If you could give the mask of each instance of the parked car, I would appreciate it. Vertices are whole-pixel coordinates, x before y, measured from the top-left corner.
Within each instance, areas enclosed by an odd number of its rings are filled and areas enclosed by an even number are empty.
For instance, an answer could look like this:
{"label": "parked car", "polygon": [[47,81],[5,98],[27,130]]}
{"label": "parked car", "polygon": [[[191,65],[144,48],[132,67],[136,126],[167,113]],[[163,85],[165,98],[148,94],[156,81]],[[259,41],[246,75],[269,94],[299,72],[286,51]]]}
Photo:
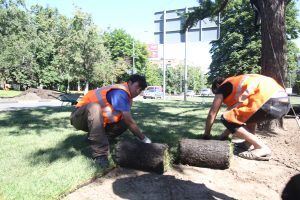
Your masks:
{"label": "parked car", "polygon": [[187,90],[187,91],[186,95],[189,96],[195,96],[195,92],[192,90]]}
{"label": "parked car", "polygon": [[212,89],[206,88],[202,89],[200,91],[200,96],[213,96],[213,94],[211,90]]}
{"label": "parked car", "polygon": [[145,99],[149,98],[151,99],[155,99],[159,98],[162,99],[163,97],[163,92],[159,89],[146,89],[143,93],[143,98]]}
{"label": "parked car", "polygon": [[148,90],[153,89],[158,90],[162,92],[163,92],[163,88],[160,86],[149,86],[144,90]]}

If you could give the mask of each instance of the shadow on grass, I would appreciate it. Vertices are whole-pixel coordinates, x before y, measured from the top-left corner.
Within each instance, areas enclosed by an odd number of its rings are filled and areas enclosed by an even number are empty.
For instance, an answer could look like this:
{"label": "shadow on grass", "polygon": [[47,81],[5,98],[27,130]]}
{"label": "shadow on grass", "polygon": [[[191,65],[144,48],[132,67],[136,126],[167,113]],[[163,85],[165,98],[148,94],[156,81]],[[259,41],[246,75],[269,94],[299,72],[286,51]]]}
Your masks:
{"label": "shadow on grass", "polygon": [[45,108],[31,108],[20,110],[6,111],[2,112],[3,117],[0,121],[0,128],[14,128],[8,133],[12,135],[36,134],[40,135],[43,131],[48,129],[55,133],[55,132],[65,128],[69,128],[68,123],[69,125],[69,114],[64,114],[72,112],[73,107],[47,107]]}
{"label": "shadow on grass", "polygon": [[60,159],[65,159],[69,160],[79,155],[83,155],[87,157],[90,157],[90,151],[88,147],[88,142],[86,141],[86,137],[85,135],[81,135],[75,134],[77,135],[72,135],[68,137],[64,140],[53,147],[45,149],[41,149],[36,152],[32,155],[30,159],[32,160],[31,164],[37,164],[45,162],[47,162],[51,163],[56,161]]}
{"label": "shadow on grass", "polygon": [[113,183],[112,187],[115,194],[122,198],[133,200],[146,199],[195,199],[216,199],[233,200],[234,198],[228,196],[222,193],[210,189],[204,184],[195,183],[191,181],[177,179],[173,176],[167,175],[146,174],[139,176],[122,178],[118,179]]}
{"label": "shadow on grass", "polygon": [[[196,138],[203,133],[203,129],[205,122],[207,113],[210,105],[191,102],[179,102],[175,101],[165,102],[159,101],[157,102],[148,103],[142,102],[135,102],[134,106],[132,110],[133,117],[144,132],[154,142],[161,143],[165,143],[169,145],[171,153],[175,156],[177,149],[178,140],[182,138]],[[0,128],[9,126],[15,128],[8,133],[15,136],[26,134],[43,134],[43,131],[50,131],[54,134],[65,129],[70,129],[65,139],[54,146],[46,149],[39,149],[31,156],[35,164],[46,161],[50,163],[59,159],[70,159],[80,154],[89,157],[90,153],[88,147],[85,134],[76,132],[69,122],[69,116],[72,109],[71,107],[63,107],[55,108],[38,109],[29,109],[5,112],[5,118],[0,120]],[[111,149],[113,149],[119,138],[115,142],[111,143]],[[125,134],[121,137],[128,137],[128,134]],[[74,134],[71,133],[73,128]]]}

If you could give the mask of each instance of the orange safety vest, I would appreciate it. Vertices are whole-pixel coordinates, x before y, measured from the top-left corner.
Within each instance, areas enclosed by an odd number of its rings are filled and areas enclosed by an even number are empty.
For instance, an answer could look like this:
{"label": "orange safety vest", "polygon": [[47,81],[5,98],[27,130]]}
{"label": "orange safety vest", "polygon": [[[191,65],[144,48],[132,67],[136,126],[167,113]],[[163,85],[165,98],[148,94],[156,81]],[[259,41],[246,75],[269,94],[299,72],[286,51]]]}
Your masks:
{"label": "orange safety vest", "polygon": [[108,124],[110,123],[114,123],[119,122],[122,118],[122,112],[114,110],[112,106],[108,101],[106,97],[108,92],[115,89],[120,89],[126,91],[129,96],[130,100],[130,104],[132,104],[132,100],[130,92],[128,87],[128,83],[126,81],[126,83],[107,86],[106,86],[96,89],[89,91],[76,105],[76,107],[80,107],[92,102],[101,104],[100,105],[102,110],[103,119],[103,123],[104,127]]}
{"label": "orange safety vest", "polygon": [[226,97],[222,102],[227,105],[227,111],[223,112],[223,116],[227,121],[243,125],[255,112],[261,108],[263,104],[267,102],[275,93],[281,91],[285,91],[274,79],[262,75],[256,74],[248,74],[242,75],[227,78],[221,85],[226,84],[224,83],[229,82],[233,85],[233,89],[229,96]]}

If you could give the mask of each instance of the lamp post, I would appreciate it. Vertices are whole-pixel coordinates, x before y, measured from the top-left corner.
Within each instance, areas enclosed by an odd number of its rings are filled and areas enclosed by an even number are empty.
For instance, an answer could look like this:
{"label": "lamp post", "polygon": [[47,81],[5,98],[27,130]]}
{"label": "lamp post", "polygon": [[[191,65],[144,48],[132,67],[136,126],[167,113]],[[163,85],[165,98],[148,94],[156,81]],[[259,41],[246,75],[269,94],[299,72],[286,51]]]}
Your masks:
{"label": "lamp post", "polygon": [[132,54],[133,60],[132,73],[130,74],[134,74],[135,66],[135,42],[133,38],[132,47]]}

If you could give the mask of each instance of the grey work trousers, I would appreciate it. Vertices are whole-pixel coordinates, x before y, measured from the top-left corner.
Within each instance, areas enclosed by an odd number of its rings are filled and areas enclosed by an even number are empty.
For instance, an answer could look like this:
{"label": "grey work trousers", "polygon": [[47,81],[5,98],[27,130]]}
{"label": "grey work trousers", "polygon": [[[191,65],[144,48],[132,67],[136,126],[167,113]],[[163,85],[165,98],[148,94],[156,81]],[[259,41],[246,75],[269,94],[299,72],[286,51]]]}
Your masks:
{"label": "grey work trousers", "polygon": [[87,136],[90,146],[92,152],[92,157],[95,158],[102,155],[109,155],[109,138],[113,138],[118,136],[125,132],[128,128],[123,119],[117,123],[109,124],[105,127],[103,125],[103,119],[101,107],[98,103],[90,103],[78,108],[71,113],[70,120],[72,125],[78,130],[82,130],[88,132]]}

